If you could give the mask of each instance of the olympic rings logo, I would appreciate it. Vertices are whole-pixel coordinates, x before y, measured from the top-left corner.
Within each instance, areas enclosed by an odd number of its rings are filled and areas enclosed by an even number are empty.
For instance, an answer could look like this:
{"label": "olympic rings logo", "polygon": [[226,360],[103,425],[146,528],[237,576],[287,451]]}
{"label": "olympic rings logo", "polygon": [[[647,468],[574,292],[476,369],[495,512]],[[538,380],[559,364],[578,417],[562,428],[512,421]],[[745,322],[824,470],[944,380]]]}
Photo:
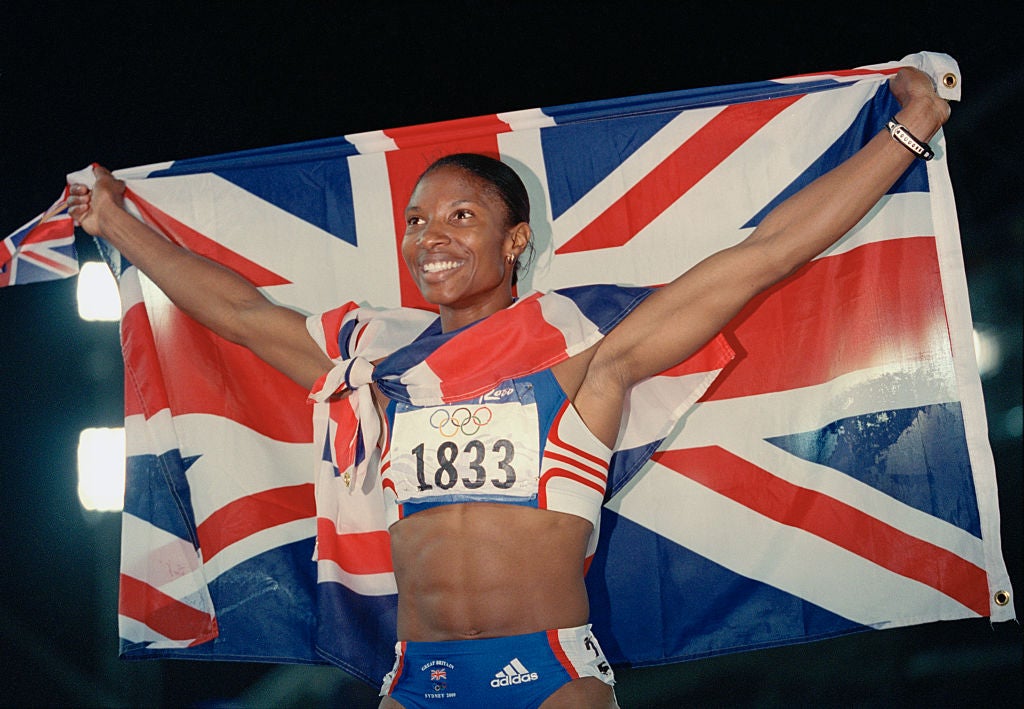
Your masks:
{"label": "olympic rings logo", "polygon": [[442,436],[450,438],[461,432],[464,436],[471,436],[475,435],[492,420],[493,415],[488,406],[481,406],[472,411],[467,407],[460,407],[450,412],[446,409],[438,409],[431,414],[429,422],[432,427],[439,431]]}

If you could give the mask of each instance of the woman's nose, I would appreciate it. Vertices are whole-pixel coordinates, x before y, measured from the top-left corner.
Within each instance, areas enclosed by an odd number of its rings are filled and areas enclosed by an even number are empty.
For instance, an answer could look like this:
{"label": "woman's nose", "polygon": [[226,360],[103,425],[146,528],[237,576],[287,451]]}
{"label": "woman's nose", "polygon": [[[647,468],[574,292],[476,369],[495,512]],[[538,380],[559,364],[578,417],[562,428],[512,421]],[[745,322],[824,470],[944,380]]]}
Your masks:
{"label": "woman's nose", "polygon": [[418,244],[426,247],[430,247],[447,242],[449,238],[444,228],[444,225],[435,220],[428,220],[418,235],[416,240]]}

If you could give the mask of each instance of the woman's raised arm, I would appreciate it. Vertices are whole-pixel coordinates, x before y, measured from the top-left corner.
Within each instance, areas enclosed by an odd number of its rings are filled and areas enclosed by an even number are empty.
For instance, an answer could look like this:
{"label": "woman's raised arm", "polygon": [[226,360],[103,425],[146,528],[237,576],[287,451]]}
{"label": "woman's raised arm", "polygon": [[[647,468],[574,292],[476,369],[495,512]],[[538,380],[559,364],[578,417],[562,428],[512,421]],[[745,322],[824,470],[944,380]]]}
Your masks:
{"label": "woman's raised arm", "polygon": [[[593,406],[595,412],[622,398],[631,385],[685,360],[724,327],[754,296],[801,267],[849,231],[875,204],[917,158],[883,129],[856,154],[776,207],[747,239],[736,245],[713,254],[648,298],[606,337],[595,352],[575,401],[582,414]],[[936,94],[931,78],[917,69],[903,68],[890,81],[890,89],[902,106],[895,119],[921,141],[928,141],[949,117],[949,105]]]}
{"label": "woman's raised arm", "polygon": [[248,281],[222,266],[175,245],[126,211],[123,198],[125,185],[104,168],[96,167],[96,183],[92,189],[80,184],[70,186],[69,213],[88,234],[103,237],[154,282],[178,308],[226,340],[245,346],[266,362],[306,388],[310,388],[320,376],[334,366],[307,333],[304,317],[301,313],[273,303]]}

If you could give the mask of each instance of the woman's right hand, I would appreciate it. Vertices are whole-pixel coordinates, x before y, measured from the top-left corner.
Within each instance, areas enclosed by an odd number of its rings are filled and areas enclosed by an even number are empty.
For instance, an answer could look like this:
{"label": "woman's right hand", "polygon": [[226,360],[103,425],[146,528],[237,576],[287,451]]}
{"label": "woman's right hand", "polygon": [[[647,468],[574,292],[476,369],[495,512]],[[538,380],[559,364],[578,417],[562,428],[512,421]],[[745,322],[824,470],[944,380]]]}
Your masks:
{"label": "woman's right hand", "polygon": [[96,178],[95,185],[90,189],[87,185],[75,183],[69,186],[68,212],[76,224],[80,226],[89,234],[95,236],[102,236],[105,216],[112,210],[124,210],[124,194],[126,187],[124,182],[113,177],[109,170],[100,166],[94,166],[93,171]]}

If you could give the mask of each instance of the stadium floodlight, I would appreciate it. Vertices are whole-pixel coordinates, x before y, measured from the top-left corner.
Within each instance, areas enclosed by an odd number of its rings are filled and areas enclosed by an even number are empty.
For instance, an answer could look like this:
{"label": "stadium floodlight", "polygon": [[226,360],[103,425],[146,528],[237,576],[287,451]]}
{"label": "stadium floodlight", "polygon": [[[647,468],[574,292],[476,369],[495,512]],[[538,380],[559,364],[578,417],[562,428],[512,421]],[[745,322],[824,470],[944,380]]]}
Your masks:
{"label": "stadium floodlight", "polygon": [[120,321],[121,312],[120,301],[116,282],[108,267],[101,262],[89,261],[82,264],[78,278],[77,295],[79,316],[83,319],[89,321]]}
{"label": "stadium floodlight", "polygon": [[80,502],[86,510],[103,511],[120,511],[123,507],[125,479],[125,433],[123,428],[88,428],[80,432],[78,450],[78,493]]}
{"label": "stadium floodlight", "polygon": [[991,328],[978,324],[973,331],[974,345],[979,373],[983,379],[995,374],[1001,369],[1003,356],[1001,344],[997,333]]}

